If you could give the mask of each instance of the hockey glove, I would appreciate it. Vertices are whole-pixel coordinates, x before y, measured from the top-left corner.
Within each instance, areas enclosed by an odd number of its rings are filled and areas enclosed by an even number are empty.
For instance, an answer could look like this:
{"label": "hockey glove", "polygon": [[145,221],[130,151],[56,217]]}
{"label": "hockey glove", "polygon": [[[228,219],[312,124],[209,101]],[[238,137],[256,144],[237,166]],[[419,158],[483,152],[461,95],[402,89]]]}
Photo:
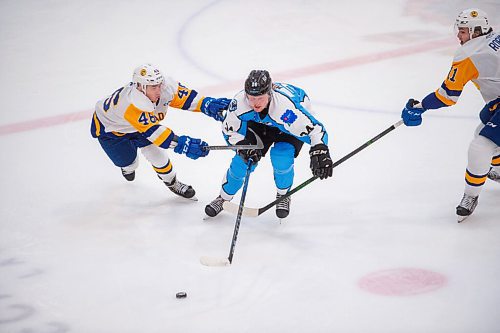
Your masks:
{"label": "hockey glove", "polygon": [[329,153],[329,148],[324,144],[317,144],[311,148],[309,153],[310,157],[310,167],[314,176],[318,177],[321,179],[325,179],[333,175],[333,163]]}
{"label": "hockey glove", "polygon": [[419,101],[410,98],[402,111],[402,117],[403,121],[406,126],[418,126],[422,123],[422,119],[421,115],[426,111],[421,106]]}
{"label": "hockey glove", "polygon": [[[240,149],[236,152],[244,159],[245,163],[248,163],[248,160],[252,158],[253,164],[255,164],[261,160],[262,156],[262,150],[260,149]],[[244,140],[237,142],[237,145],[251,145],[251,143],[245,140]]]}
{"label": "hockey glove", "polygon": [[500,97],[486,104],[480,112],[480,119],[483,124],[487,124],[496,113],[496,112],[500,112]]}
{"label": "hockey glove", "polygon": [[209,150],[203,148],[209,145],[200,139],[192,138],[188,136],[179,136],[177,139],[177,145],[174,149],[174,152],[181,154],[185,154],[188,157],[195,160],[200,157],[208,156]]}
{"label": "hockey glove", "polygon": [[222,98],[217,99],[209,97],[204,98],[201,108],[201,111],[205,114],[213,118],[218,121],[223,121],[224,117],[223,116],[223,110],[227,109],[232,99]]}

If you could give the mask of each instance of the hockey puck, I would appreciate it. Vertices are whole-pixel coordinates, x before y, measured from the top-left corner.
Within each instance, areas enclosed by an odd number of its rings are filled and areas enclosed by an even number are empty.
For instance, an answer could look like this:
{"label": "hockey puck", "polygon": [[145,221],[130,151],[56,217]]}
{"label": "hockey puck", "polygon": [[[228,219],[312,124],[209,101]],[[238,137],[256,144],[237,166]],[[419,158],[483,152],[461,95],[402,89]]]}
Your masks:
{"label": "hockey puck", "polygon": [[180,292],[176,293],[176,298],[178,299],[185,298],[187,297],[187,293],[185,292]]}

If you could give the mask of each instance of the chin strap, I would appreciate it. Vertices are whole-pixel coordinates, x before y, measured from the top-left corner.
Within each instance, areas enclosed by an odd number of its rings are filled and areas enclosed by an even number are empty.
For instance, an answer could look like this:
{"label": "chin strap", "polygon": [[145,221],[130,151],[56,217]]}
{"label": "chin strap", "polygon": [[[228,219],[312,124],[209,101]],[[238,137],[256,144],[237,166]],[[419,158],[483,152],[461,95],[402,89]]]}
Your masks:
{"label": "chin strap", "polygon": [[136,89],[142,93],[147,97],[145,89],[143,89],[143,86],[138,82],[136,82]]}

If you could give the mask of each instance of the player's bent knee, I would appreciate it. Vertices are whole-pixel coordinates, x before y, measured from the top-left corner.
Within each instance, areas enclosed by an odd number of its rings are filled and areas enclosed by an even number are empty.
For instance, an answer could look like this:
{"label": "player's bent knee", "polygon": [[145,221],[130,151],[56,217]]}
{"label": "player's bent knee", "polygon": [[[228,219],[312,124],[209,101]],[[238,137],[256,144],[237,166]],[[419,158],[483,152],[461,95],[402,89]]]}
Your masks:
{"label": "player's bent knee", "polygon": [[480,135],[473,139],[469,147],[469,154],[480,153],[484,154],[493,155],[493,153],[497,147],[497,144],[491,140],[491,139],[480,134]]}
{"label": "player's bent knee", "polygon": [[[229,170],[229,175],[234,178],[237,179],[242,179],[245,177],[246,173],[247,165],[243,159],[239,154],[238,154],[233,157]],[[251,167],[251,171],[252,173],[256,166],[256,164],[253,164]]]}
{"label": "player's bent knee", "polygon": [[283,142],[278,142],[272,147],[270,151],[271,157],[271,161],[274,169],[279,170],[288,170],[293,165],[294,161],[294,157],[295,149],[293,145],[289,143]]}
{"label": "player's bent knee", "polygon": [[169,162],[169,157],[165,149],[159,148],[159,147],[152,144],[141,148],[142,153],[150,163],[154,166],[164,166],[168,164]]}

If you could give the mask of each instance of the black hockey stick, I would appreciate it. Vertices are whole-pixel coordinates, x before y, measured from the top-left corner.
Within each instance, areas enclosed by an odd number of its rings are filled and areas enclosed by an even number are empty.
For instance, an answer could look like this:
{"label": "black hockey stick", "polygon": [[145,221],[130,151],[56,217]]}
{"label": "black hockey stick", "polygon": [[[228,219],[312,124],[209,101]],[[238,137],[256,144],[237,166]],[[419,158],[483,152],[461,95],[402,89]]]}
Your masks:
{"label": "black hockey stick", "polygon": [[249,181],[249,177],[251,172],[251,167],[253,163],[252,159],[249,159],[247,165],[246,175],[245,175],[243,188],[239,206],[235,225],[231,244],[228,258],[220,259],[222,258],[215,258],[204,256],[200,258],[200,262],[204,265],[209,266],[225,266],[231,264],[233,257],[241,220],[243,213],[244,203],[247,191]]}
{"label": "black hockey stick", "polygon": [[[288,197],[302,189],[311,183],[319,177],[313,176],[296,187],[284,195],[270,203],[260,208],[254,208],[244,207],[243,215],[252,217],[256,217],[260,215],[274,206],[282,200]],[[335,162],[333,164],[333,168],[334,168],[358,153],[359,152],[372,144],[402,124],[404,120],[400,120],[388,128],[374,137],[369,140],[359,147]],[[224,211],[225,210],[232,213],[236,213],[236,205],[229,201],[225,201],[223,204]]]}

